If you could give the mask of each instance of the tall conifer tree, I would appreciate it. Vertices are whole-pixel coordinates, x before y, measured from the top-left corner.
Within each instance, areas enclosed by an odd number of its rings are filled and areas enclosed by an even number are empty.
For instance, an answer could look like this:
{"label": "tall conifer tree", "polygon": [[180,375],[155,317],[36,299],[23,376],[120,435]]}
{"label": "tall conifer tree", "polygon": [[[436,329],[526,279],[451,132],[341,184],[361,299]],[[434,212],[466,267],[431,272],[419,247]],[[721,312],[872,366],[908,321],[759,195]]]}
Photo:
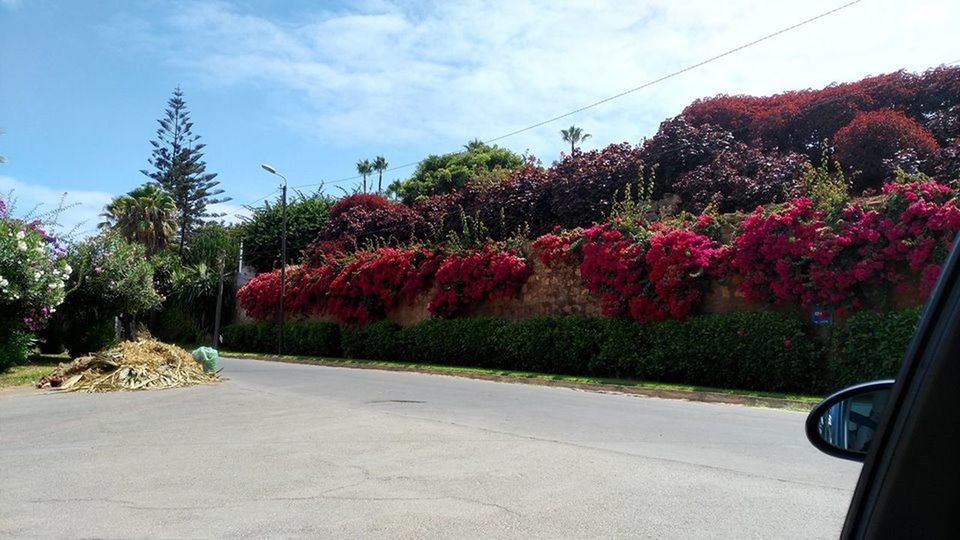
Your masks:
{"label": "tall conifer tree", "polygon": [[179,85],[169,100],[164,117],[158,120],[157,139],[150,141],[153,147],[152,156],[148,161],[153,167],[152,171],[140,171],[159,185],[172,197],[177,208],[177,240],[182,251],[191,232],[201,225],[205,220],[223,216],[208,212],[209,205],[230,201],[228,197],[216,197],[224,192],[217,188],[219,181],[215,180],[217,173],[207,173],[202,151],[205,145],[199,142],[200,136],[192,133],[193,124]]}

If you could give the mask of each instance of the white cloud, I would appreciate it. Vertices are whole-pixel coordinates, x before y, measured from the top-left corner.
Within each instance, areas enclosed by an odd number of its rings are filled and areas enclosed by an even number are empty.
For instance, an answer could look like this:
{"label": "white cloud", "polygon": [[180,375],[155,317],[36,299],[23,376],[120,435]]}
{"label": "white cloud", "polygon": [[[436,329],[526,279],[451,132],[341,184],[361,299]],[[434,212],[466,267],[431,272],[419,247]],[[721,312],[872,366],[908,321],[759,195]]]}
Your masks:
{"label": "white cloud", "polygon": [[[642,2],[537,0],[528,2],[437,1],[408,6],[386,1],[366,1],[351,9],[297,15],[296,21],[266,16],[222,2],[194,4],[158,25],[168,41],[169,61],[194,73],[208,84],[225,87],[254,86],[274,96],[283,123],[331,146],[369,145],[404,150],[445,151],[437,144],[458,144],[474,137],[491,138],[634,87],[842,4],[842,0],[811,0],[803,3],[742,0],[737,2],[654,0]],[[768,93],[830,84],[903,68],[919,70],[960,57],[960,50],[945,51],[943,37],[953,35],[960,16],[960,2],[949,0],[866,0],[831,16],[694,71],[575,116],[505,140],[503,144],[519,150],[526,148],[549,160],[562,148],[557,131],[574,122],[595,135],[589,145],[596,146],[652,135],[659,120],[675,114],[694,98],[722,93]]]}
{"label": "white cloud", "polygon": [[100,220],[99,216],[105,205],[113,198],[112,194],[100,191],[72,189],[64,190],[21,181],[11,177],[0,175],[0,194],[5,198],[10,194],[16,203],[14,214],[20,216],[29,214],[33,217],[40,216],[57,209],[62,197],[65,208],[57,219],[59,226],[56,232],[61,233],[73,232],[80,238],[93,234]]}

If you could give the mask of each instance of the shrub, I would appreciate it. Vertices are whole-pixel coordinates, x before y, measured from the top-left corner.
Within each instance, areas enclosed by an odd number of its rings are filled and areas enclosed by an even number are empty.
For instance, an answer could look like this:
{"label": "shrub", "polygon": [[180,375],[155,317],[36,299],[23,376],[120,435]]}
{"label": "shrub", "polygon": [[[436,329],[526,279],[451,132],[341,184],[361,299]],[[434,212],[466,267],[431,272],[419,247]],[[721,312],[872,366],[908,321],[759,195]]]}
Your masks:
{"label": "shrub", "polygon": [[69,318],[66,322],[63,343],[71,357],[75,358],[105,349],[117,343],[118,339],[115,320],[112,316],[88,316],[81,319],[75,318]]}
{"label": "shrub", "polygon": [[204,341],[204,334],[199,325],[192,314],[177,304],[166,305],[151,316],[149,328],[151,334],[161,341],[176,343],[196,344]]}
{"label": "shrub", "polygon": [[[243,237],[245,250],[245,262],[261,272],[278,266],[281,253],[281,239],[282,205],[279,201],[265,201],[262,206],[253,209],[251,217],[240,226],[240,231]],[[287,209],[287,223],[288,265],[299,259],[300,253],[317,237],[327,221],[328,213],[332,203],[328,197],[318,192],[307,196],[297,191],[289,202]]]}
{"label": "shrub", "polygon": [[26,361],[27,344],[34,339],[34,333],[45,325],[50,316],[64,300],[65,282],[72,270],[63,258],[63,252],[56,239],[44,229],[40,219],[26,220],[12,217],[13,209],[0,196],[0,324],[5,329],[0,335],[0,348],[5,356],[0,359],[0,371],[15,363]]}
{"label": "shrub", "polygon": [[[306,320],[308,321],[292,321],[284,325],[284,353],[291,354],[321,356],[340,356],[341,352],[340,339],[340,330],[337,324],[330,322]],[[257,334],[272,337],[273,333],[259,332]],[[270,343],[263,343],[264,347]]]}
{"label": "shrub", "polygon": [[502,328],[509,323],[505,320],[486,318],[471,318],[446,320],[438,319],[427,320],[403,330],[401,338],[406,351],[405,360],[411,362],[483,367],[490,368],[508,368],[514,362],[515,356],[511,350],[512,345],[498,341],[496,337]]}
{"label": "shrub", "polygon": [[23,363],[27,359],[29,352],[29,347],[32,337],[25,329],[21,321],[15,319],[0,317],[0,373],[15,365]]}
{"label": "shrub", "polygon": [[852,315],[836,327],[832,336],[832,357],[829,365],[832,384],[838,388],[852,384],[879,379],[896,377],[921,314],[921,308],[883,314],[870,311],[864,311]]}
{"label": "shrub", "polygon": [[884,159],[895,158],[898,153],[908,149],[914,151],[922,164],[936,155],[939,150],[939,146],[934,136],[914,120],[899,112],[891,110],[858,112],[851,122],[835,133],[833,140],[837,159],[850,171],[857,171],[861,173],[854,177],[854,187],[858,192],[869,187],[879,187],[893,172],[884,165]]}
{"label": "shrub", "polygon": [[344,356],[351,358],[375,360],[400,361],[407,357],[400,336],[400,327],[395,323],[388,321],[379,321],[364,326],[350,325],[342,327],[342,344]]}
{"label": "shrub", "polygon": [[694,125],[682,115],[676,118],[667,120],[661,123],[657,132],[652,138],[644,142],[642,149],[642,160],[651,166],[655,166],[657,171],[657,184],[655,192],[656,197],[668,191],[675,181],[685,173],[703,165],[713,162],[717,157],[731,148],[735,142],[733,134],[723,128],[710,124]]}
{"label": "shrub", "polygon": [[759,205],[783,201],[788,194],[795,190],[808,158],[803,154],[766,151],[737,142],[727,151],[720,154],[708,163],[696,167],[680,176],[673,183],[670,190],[680,195],[685,209],[700,213],[712,202],[721,213],[752,209]]}
{"label": "shrub", "polygon": [[769,212],[759,207],[742,222],[738,234],[734,240],[729,261],[729,268],[741,278],[738,287],[741,293],[749,300],[771,302],[777,304],[799,303],[807,305],[815,301],[811,296],[813,292],[805,285],[815,246],[821,241],[824,227],[823,212],[815,209],[811,201],[805,198],[799,198],[787,203],[780,211]]}
{"label": "shrub", "polygon": [[[105,233],[71,247],[66,257],[71,266],[78,270],[71,276],[68,286],[69,293],[58,318],[62,316],[67,333],[72,333],[71,328],[83,328],[87,320],[95,321],[99,329],[90,329],[90,338],[78,338],[75,348],[87,349],[83,352],[95,351],[94,344],[108,341],[106,337],[97,340],[93,336],[107,336],[106,328],[112,324],[116,316],[129,323],[133,317],[159,307],[161,300],[153,285],[153,267],[146,259],[143,246],[128,242],[114,233]],[[70,354],[78,354],[72,350]]]}
{"label": "shrub", "polygon": [[817,391],[823,382],[818,350],[797,319],[770,312],[745,312],[702,316],[683,321],[665,321],[647,325],[621,320],[608,320],[596,365],[609,370],[611,376],[720,387],[781,391]]}
{"label": "shrub", "polygon": [[[328,220],[317,238],[320,241],[335,241],[348,248],[356,249],[370,242],[394,244],[402,244],[410,241],[418,230],[423,229],[422,218],[413,209],[405,205],[393,203],[380,195],[364,194],[355,194],[342,199],[330,209]],[[311,245],[304,254],[309,260],[316,257],[315,251],[324,247],[323,243]]]}
{"label": "shrub", "polygon": [[[800,319],[787,315],[764,311],[706,315],[684,320],[642,324],[634,321],[573,316],[538,317],[516,321],[490,318],[432,319],[404,328],[386,320],[362,326],[315,321],[290,321],[286,327],[286,351],[293,354],[422,363],[586,376],[611,377],[748,390],[818,392],[849,384],[895,375],[920,314],[919,308],[896,313],[858,312],[840,323],[824,346],[808,333]],[[224,347],[231,350],[272,353],[277,347],[277,327],[273,322],[225,326]],[[826,362],[824,352],[832,358]]]}
{"label": "shrub", "polygon": [[720,270],[725,251],[714,241],[697,230],[710,228],[713,219],[705,214],[690,228],[673,228],[662,224],[648,225],[618,221],[596,225],[584,231],[580,274],[587,289],[601,297],[603,315],[610,317],[629,316],[634,319],[647,322],[669,318],[683,319],[690,315],[703,300],[708,278]]}
{"label": "shrub", "polygon": [[523,157],[507,149],[488,145],[475,141],[466,145],[465,151],[440,155],[430,155],[419,163],[411,179],[393,182],[387,191],[395,195],[408,205],[434,195],[448,193],[462,188],[472,181],[493,176],[493,180],[511,170],[522,166],[524,162]]}
{"label": "shrub", "polygon": [[[284,354],[291,354],[317,356],[340,356],[342,352],[340,327],[336,323],[321,321],[297,320],[286,322],[284,326]],[[261,323],[229,325],[223,328],[223,345],[225,349],[241,352],[276,353],[278,346],[279,326],[272,322],[259,322]]]}
{"label": "shrub", "polygon": [[445,259],[436,272],[434,293],[427,307],[433,315],[441,317],[452,317],[462,312],[466,307],[483,302],[518,296],[521,288],[533,271],[525,260],[509,249],[505,251],[496,246],[487,245],[478,250],[452,254]]}

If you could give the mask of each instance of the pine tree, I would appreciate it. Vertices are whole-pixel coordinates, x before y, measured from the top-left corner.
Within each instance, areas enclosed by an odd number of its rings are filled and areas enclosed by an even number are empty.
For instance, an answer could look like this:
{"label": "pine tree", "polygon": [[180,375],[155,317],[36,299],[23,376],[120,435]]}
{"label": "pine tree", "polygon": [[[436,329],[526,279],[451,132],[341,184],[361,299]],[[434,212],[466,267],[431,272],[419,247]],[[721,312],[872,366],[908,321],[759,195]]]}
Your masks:
{"label": "pine tree", "polygon": [[157,131],[157,139],[150,141],[153,147],[152,156],[148,161],[155,168],[152,172],[144,170],[140,171],[159,185],[172,197],[177,208],[177,237],[182,251],[189,235],[207,219],[220,217],[224,214],[208,213],[208,206],[230,200],[230,198],[217,198],[224,190],[215,188],[219,185],[215,173],[207,173],[202,151],[206,144],[198,143],[200,136],[192,134],[192,122],[179,85],[169,100],[164,117],[158,120],[160,127]]}

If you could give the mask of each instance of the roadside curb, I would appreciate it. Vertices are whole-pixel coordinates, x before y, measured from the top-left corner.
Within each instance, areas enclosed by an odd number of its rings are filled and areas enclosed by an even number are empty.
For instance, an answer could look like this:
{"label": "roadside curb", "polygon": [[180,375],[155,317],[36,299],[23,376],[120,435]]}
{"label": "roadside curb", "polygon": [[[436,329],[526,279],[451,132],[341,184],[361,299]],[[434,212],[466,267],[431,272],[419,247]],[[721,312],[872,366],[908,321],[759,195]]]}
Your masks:
{"label": "roadside curb", "polygon": [[511,376],[442,369],[434,369],[418,366],[405,366],[355,362],[342,362],[333,360],[261,356],[231,356],[227,354],[222,357],[228,359],[287,363],[356,369],[418,373],[517,384],[524,384],[565,388],[600,393],[631,395],[656,398],[737,405],[788,410],[807,413],[814,406],[811,402],[803,400],[717,392],[656,388],[637,386],[555,380],[533,377]]}

